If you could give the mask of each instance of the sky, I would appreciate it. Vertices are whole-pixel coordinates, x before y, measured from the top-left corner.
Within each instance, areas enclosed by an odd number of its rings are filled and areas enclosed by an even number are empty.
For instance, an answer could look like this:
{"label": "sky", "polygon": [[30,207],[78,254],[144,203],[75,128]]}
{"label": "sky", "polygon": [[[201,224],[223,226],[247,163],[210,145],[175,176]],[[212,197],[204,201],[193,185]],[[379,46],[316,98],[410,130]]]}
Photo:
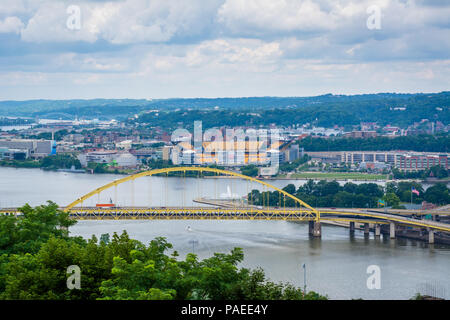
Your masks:
{"label": "sky", "polygon": [[0,100],[122,98],[228,97],[271,96],[311,96],[330,93],[337,94],[351,94],[389,92],[437,92],[450,90],[450,1],[446,0],[110,0],[72,1],[60,0],[0,0]]}

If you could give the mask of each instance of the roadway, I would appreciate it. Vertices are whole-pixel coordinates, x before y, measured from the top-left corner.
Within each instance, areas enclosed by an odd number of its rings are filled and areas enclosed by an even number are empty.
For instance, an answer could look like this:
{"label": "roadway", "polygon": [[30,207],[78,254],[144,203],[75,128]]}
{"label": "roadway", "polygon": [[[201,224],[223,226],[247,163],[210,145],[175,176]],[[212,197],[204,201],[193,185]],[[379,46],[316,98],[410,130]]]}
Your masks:
{"label": "roadway", "polygon": [[[116,207],[112,208],[92,207],[74,207],[68,211],[70,218],[79,220],[130,219],[167,219],[178,220],[189,219],[248,220],[278,220],[301,221],[316,221],[317,217],[315,213],[306,208],[288,208],[266,207],[244,206],[231,206],[225,203],[220,204],[216,202],[216,207],[187,207],[183,208],[179,207]],[[395,223],[403,225],[442,231],[450,232],[450,224],[429,220],[422,220],[393,214],[378,212],[372,212],[365,209],[347,209],[321,208],[319,220],[381,224]],[[18,214],[18,208],[0,209],[0,213],[13,214]],[[197,198],[197,202],[201,201]],[[211,200],[207,201],[211,204]]]}

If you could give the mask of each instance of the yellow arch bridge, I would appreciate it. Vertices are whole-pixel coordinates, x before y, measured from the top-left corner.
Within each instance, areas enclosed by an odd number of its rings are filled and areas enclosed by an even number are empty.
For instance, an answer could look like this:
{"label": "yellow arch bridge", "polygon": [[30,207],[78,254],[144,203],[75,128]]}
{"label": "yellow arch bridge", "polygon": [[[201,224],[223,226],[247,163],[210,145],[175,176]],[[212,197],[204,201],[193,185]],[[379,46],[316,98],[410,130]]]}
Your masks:
{"label": "yellow arch bridge", "polygon": [[[142,172],[113,181],[86,194],[72,202],[67,206],[62,208],[71,218],[79,220],[128,219],[212,219],[221,220],[225,219],[236,220],[273,220],[308,221],[310,225],[310,233],[315,236],[321,236],[320,221],[350,222],[350,229],[354,228],[355,223],[363,223],[365,232],[369,233],[369,225],[372,225],[376,235],[380,235],[381,225],[389,225],[389,231],[391,238],[395,237],[396,226],[401,225],[425,229],[429,232],[429,241],[434,242],[434,231],[450,232],[450,224],[408,217],[408,212],[397,214],[379,212],[375,210],[369,211],[365,209],[324,209],[318,210],[291,194],[264,181],[231,171],[205,167],[173,167]],[[250,198],[245,202],[208,200],[200,199],[196,201],[213,206],[181,207],[152,207],[122,206],[108,205],[92,207],[82,205],[89,199],[97,195],[100,197],[101,192],[112,188],[117,196],[117,186],[130,181],[134,193],[134,180],[144,177],[159,175],[168,175],[175,172],[183,173],[185,177],[186,172],[197,172],[199,176],[207,173],[219,176],[235,177],[259,184],[268,189],[277,191],[280,198],[280,205],[276,207],[267,205],[269,201],[264,206],[254,206],[251,197],[254,192],[250,192]],[[0,209],[0,213],[13,214],[18,214],[18,210],[14,208]],[[415,212],[416,216],[425,214],[428,212]],[[289,198],[290,207],[285,205]],[[450,214],[450,212],[440,212],[446,214]]]}

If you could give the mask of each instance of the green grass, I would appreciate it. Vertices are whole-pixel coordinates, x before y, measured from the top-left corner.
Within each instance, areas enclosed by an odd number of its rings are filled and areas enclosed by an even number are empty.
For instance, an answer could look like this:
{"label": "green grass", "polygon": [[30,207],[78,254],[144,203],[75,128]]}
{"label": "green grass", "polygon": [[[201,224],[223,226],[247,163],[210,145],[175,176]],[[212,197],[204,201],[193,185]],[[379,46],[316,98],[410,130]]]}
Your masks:
{"label": "green grass", "polygon": [[351,172],[349,173],[343,172],[302,172],[296,173],[291,175],[291,178],[302,179],[341,179],[364,180],[386,180],[388,177],[388,175],[376,174],[355,173]]}

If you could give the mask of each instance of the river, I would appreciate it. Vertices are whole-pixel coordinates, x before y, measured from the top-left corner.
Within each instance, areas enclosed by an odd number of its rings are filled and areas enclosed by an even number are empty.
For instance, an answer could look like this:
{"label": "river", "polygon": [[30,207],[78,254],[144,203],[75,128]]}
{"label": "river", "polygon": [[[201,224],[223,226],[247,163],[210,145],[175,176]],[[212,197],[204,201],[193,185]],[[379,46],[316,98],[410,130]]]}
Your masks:
{"label": "river", "polygon": [[[347,229],[333,226],[322,226],[322,239],[309,239],[307,224],[282,221],[81,221],[70,229],[72,235],[88,238],[94,234],[98,237],[104,233],[127,231],[131,237],[146,243],[158,236],[166,237],[182,257],[193,250],[201,258],[209,257],[215,252],[226,252],[236,246],[244,249],[245,259],[241,266],[253,268],[262,267],[270,280],[287,282],[303,287],[304,279],[302,264],[306,266],[306,289],[316,291],[333,299],[409,299],[419,292],[450,299],[450,279],[448,271],[450,266],[450,246],[430,245],[412,240],[365,237],[360,230],[351,238]],[[63,206],[68,204],[80,196],[115,179],[120,179],[123,175],[93,175],[43,171],[38,169],[0,168],[0,207],[20,206],[24,204],[39,205],[51,200]],[[249,190],[257,188],[263,190],[259,185],[236,179],[210,179],[147,177],[136,180],[134,184],[134,200],[131,196],[131,184],[118,186],[117,199],[113,190],[87,201],[84,205],[94,205],[98,202],[108,202],[113,199],[119,205],[152,205],[156,206],[193,205],[192,199],[202,196],[219,197],[229,194],[243,196]],[[367,269],[372,264],[380,267],[381,289],[368,289],[366,282],[369,276]],[[279,188],[293,182],[297,186],[305,182],[300,180],[274,180],[269,182]]]}

